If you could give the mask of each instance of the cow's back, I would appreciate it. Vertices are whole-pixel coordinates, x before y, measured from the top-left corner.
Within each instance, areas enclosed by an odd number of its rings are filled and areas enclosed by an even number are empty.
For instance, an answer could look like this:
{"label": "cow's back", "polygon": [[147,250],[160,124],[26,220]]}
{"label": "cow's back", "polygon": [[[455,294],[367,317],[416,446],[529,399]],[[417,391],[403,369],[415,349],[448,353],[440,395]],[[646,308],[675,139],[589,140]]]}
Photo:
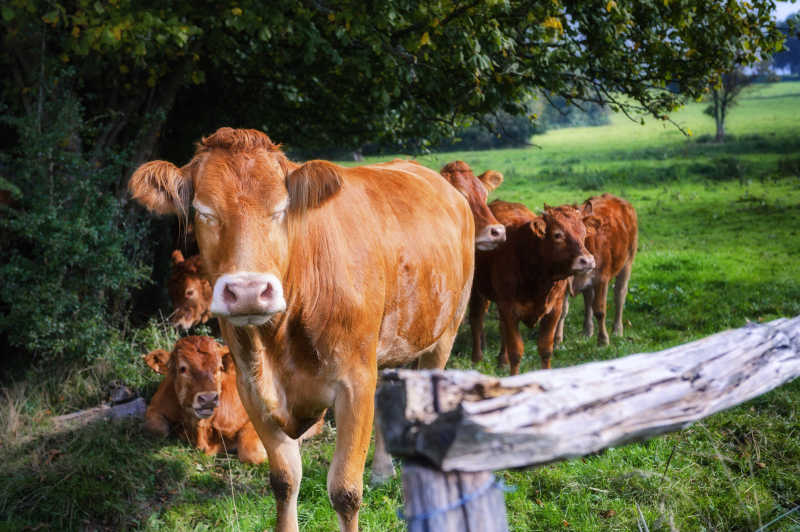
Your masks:
{"label": "cow's back", "polygon": [[587,238],[586,246],[595,258],[597,266],[597,273],[606,281],[618,273],[625,265],[633,260],[638,243],[638,222],[635,210],[631,204],[623,199],[606,193],[600,196],[590,198],[583,204],[583,211],[591,214],[602,221],[601,226],[591,235]]}

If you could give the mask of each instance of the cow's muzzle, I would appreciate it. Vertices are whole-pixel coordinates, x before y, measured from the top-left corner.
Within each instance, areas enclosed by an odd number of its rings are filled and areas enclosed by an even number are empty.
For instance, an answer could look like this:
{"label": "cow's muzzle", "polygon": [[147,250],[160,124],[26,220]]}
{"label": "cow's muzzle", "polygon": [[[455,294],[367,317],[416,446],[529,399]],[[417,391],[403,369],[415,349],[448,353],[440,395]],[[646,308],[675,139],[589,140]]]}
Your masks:
{"label": "cow's muzzle", "polygon": [[592,255],[587,253],[588,254],[581,255],[575,258],[572,265],[572,273],[575,274],[585,273],[595,268],[596,264],[594,257]]}
{"label": "cow's muzzle", "polygon": [[505,227],[501,224],[495,224],[487,226],[476,235],[476,248],[482,251],[486,251],[494,249],[506,240],[506,234]]}
{"label": "cow's muzzle", "polygon": [[217,279],[214,288],[210,308],[211,314],[228,319],[234,326],[260,325],[266,322],[271,315],[285,310],[286,306],[281,283],[275,275],[262,273],[239,272],[231,274],[226,274]]}
{"label": "cow's muzzle", "polygon": [[199,418],[204,419],[212,416],[218,404],[219,398],[219,393],[215,392],[202,392],[195,395],[193,403],[193,408],[195,415]]}

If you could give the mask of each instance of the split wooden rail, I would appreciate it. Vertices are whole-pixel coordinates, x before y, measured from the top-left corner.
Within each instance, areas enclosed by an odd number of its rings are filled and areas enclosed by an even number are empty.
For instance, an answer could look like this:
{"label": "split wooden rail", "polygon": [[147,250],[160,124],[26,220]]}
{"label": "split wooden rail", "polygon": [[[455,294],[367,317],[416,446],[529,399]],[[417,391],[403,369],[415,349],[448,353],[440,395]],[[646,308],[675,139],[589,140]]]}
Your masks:
{"label": "split wooden rail", "polygon": [[634,440],[641,440],[686,427],[693,422],[751,399],[800,376],[800,316],[761,324],[752,324],[659,352],[632,355],[618,359],[503,378],[489,377],[473,371],[432,371],[384,370],[377,394],[377,415],[390,453],[404,460],[405,517],[411,531],[435,530],[443,532],[473,530],[491,532],[508,530],[502,491],[497,489],[492,471],[529,466],[585,455]]}

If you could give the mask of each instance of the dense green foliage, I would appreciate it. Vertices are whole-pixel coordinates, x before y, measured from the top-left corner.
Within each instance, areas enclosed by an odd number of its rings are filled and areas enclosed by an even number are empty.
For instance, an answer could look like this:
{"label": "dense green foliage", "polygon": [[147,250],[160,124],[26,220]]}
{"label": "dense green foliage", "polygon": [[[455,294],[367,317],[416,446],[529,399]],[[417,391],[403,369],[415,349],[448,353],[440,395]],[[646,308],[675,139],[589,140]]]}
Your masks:
{"label": "dense green foliage", "polygon": [[124,322],[129,291],[146,281],[149,271],[136,261],[142,236],[141,228],[126,220],[114,190],[124,159],[99,167],[75,149],[76,136],[83,128],[80,106],[70,94],[53,88],[43,103],[40,122],[35,114],[17,118],[4,115],[7,124],[15,127],[21,138],[16,150],[2,155],[2,172],[15,187],[13,205],[4,207],[0,220],[0,279],[0,335],[6,335],[10,344],[24,348],[29,353],[91,361],[106,353],[112,339]]}
{"label": "dense green foliage", "polygon": [[787,69],[792,75],[800,75],[800,10],[798,12],[790,16],[779,26],[781,31],[786,35],[782,50],[777,52],[773,56],[773,66],[779,69]]}
{"label": "dense green foliage", "polygon": [[[423,159],[433,169],[460,157],[481,172],[489,167],[504,172],[506,180],[493,196],[526,203],[529,207],[578,201],[604,190],[628,198],[639,211],[640,249],[634,265],[626,314],[626,334],[604,349],[581,337],[582,302],[574,300],[567,324],[565,345],[554,355],[554,365],[562,366],[662,349],[744,323],[800,314],[800,268],[796,259],[800,220],[800,131],[795,112],[800,104],[800,82],[746,88],[736,113],[730,116],[728,144],[713,144],[714,122],[703,113],[703,103],[692,104],[673,117],[683,127],[697,132],[697,138],[687,139],[673,128],[654,124],[641,126],[615,114],[607,126],[553,130],[536,138],[537,148],[434,154]],[[146,439],[134,423],[57,434],[47,428],[48,409],[60,414],[85,404],[84,397],[100,395],[88,388],[86,371],[10,387],[0,398],[0,520],[0,528],[191,530],[225,529],[260,530],[274,527],[274,499],[269,488],[269,466],[244,466],[231,456],[208,457],[173,438],[163,442]],[[640,509],[650,531],[693,530],[754,530],[797,505],[800,495],[800,443],[796,435],[800,420],[800,382],[793,382],[742,406],[714,416],[678,433],[531,470],[499,473],[516,491],[505,495],[512,531],[626,531],[639,529]],[[326,475],[333,452],[335,428],[328,426],[323,437],[304,443],[299,513],[302,530],[323,531],[336,529],[336,518],[326,494]],[[175,339],[152,323],[114,355],[114,367],[89,371],[104,378],[123,378],[150,397],[157,379],[143,363],[130,362],[134,354],[170,345]],[[397,478],[382,489],[366,488],[360,528],[366,531],[404,530],[395,510],[402,504],[401,482]],[[499,337],[494,310],[489,310],[487,360],[477,368],[486,374],[499,374],[490,356],[498,349]],[[469,368],[467,326],[463,326],[448,367]],[[538,369],[534,338],[527,334],[523,371]],[[796,530],[796,516],[771,525],[770,530]]]}
{"label": "dense green foliage", "polygon": [[[532,91],[540,89],[569,102],[609,102],[626,109],[640,108],[659,118],[671,112],[683,99],[700,97],[709,82],[737,62],[747,64],[776,47],[783,37],[770,17],[773,0],[719,2],[625,0],[581,2],[510,0],[420,2],[408,0],[317,2],[169,2],[118,0],[112,2],[16,0],[3,5],[0,22],[5,34],[0,62],[12,75],[2,79],[2,94],[14,106],[35,107],[39,82],[59,63],[74,65],[88,120],[103,116],[88,144],[114,145],[123,140],[139,139],[134,161],[149,155],[163,125],[163,138],[184,153],[198,137],[224,124],[262,128],[275,140],[299,147],[356,147],[374,141],[399,142],[414,140],[419,146],[450,135],[466,116],[476,118],[501,109],[516,115]],[[666,89],[668,82],[680,87],[680,94]]]}

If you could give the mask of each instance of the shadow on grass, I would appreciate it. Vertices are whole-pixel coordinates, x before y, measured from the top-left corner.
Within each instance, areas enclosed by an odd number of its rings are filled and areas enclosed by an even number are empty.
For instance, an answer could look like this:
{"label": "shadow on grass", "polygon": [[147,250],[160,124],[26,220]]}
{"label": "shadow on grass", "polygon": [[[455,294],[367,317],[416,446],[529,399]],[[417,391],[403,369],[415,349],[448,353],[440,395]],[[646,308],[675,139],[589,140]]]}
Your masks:
{"label": "shadow on grass", "polygon": [[[143,527],[151,516],[161,513],[174,505],[230,495],[228,480],[229,469],[242,467],[234,457],[207,457],[172,438],[163,440],[149,438],[142,433],[138,419],[112,423],[97,423],[77,430],[42,436],[20,445],[2,449],[0,471],[0,513],[6,521],[0,523],[0,530],[117,530]],[[236,479],[237,490],[268,490],[267,468],[264,464],[263,479]]]}

